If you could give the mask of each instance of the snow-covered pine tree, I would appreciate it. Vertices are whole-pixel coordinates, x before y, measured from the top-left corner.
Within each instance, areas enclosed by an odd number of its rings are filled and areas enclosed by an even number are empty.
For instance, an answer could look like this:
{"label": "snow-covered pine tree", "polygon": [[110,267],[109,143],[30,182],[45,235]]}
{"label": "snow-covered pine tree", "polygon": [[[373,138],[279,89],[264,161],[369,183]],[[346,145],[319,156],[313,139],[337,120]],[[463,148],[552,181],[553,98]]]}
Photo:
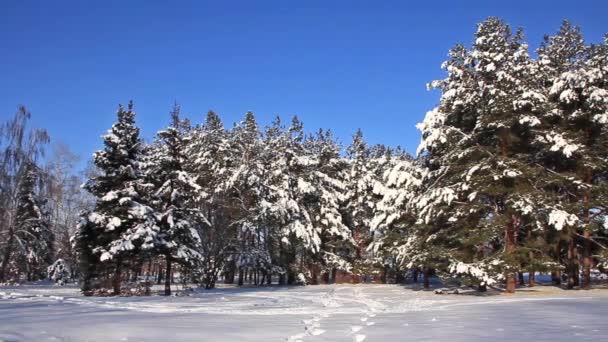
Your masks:
{"label": "snow-covered pine tree", "polygon": [[36,192],[37,184],[40,178],[38,173],[41,171],[33,161],[26,161],[24,167],[24,174],[19,184],[16,218],[15,222],[18,252],[13,254],[13,258],[23,261],[16,264],[21,268],[21,272],[25,273],[28,281],[43,279],[46,275],[46,267],[52,263],[54,236],[50,228],[48,220],[48,213],[44,210],[44,205]]}
{"label": "snow-covered pine tree", "polygon": [[306,153],[304,145],[304,133],[302,123],[295,116],[289,128],[285,130],[278,119],[267,129],[264,144],[264,165],[266,166],[265,189],[260,205],[260,212],[266,225],[272,227],[273,234],[280,243],[278,261],[279,266],[286,272],[280,275],[279,282],[293,284],[296,280],[298,273],[311,275],[305,264],[308,260],[308,255],[320,253],[320,228],[316,228],[313,224],[313,218],[306,205],[314,200],[311,194],[315,191],[308,179],[313,161]]}
{"label": "snow-covered pine tree", "polygon": [[380,174],[374,182],[373,189],[374,194],[378,199],[373,212],[373,219],[370,224],[370,229],[372,233],[372,240],[367,251],[386,269],[391,266],[400,279],[404,268],[425,269],[425,280],[428,280],[429,261],[428,252],[419,237],[415,217],[410,209],[413,205],[412,200],[420,191],[423,175],[423,171],[407,153],[397,153],[385,149],[380,155],[372,159]]}
{"label": "snow-covered pine tree", "polygon": [[335,282],[337,271],[352,273],[355,254],[355,243],[352,233],[345,220],[347,200],[347,188],[345,180],[348,164],[340,155],[341,147],[335,140],[331,131],[320,129],[317,133],[306,140],[304,146],[307,155],[307,171],[298,178],[298,186],[303,185],[302,189],[308,198],[302,202],[312,219],[313,224],[320,238],[319,253],[311,255],[311,281],[313,285],[319,283],[318,275],[323,275],[330,282]]}
{"label": "snow-covered pine tree", "polygon": [[472,51],[459,44],[450,51],[450,60],[443,64],[449,73],[446,79],[432,83],[432,87],[442,89],[441,104],[428,113],[423,123],[417,125],[424,135],[418,153],[426,152],[428,171],[425,189],[414,201],[420,223],[428,227],[424,235],[427,245],[433,246],[433,254],[443,260],[443,269],[453,273],[470,276],[483,286],[505,276],[507,280],[507,291],[515,291],[515,273],[521,266],[522,262],[518,248],[518,234],[534,221],[527,216],[534,212],[531,206],[538,194],[533,185],[542,168],[528,163],[528,151],[530,144],[528,121],[534,122],[526,114],[532,107],[517,104],[522,100],[533,104],[539,96],[530,85],[529,77],[535,74],[521,30],[513,36],[508,25],[496,18],[489,18],[478,26]]}
{"label": "snow-covered pine tree", "polygon": [[270,283],[272,279],[273,267],[272,253],[276,244],[276,238],[272,233],[272,227],[264,222],[261,203],[267,193],[265,181],[266,175],[264,148],[262,144],[260,129],[252,112],[248,112],[243,120],[232,129],[230,141],[232,154],[231,176],[225,183],[227,193],[230,199],[233,212],[231,225],[237,226],[238,247],[234,254],[236,265],[239,271],[239,284],[242,284],[247,276],[256,284]]}
{"label": "snow-covered pine tree", "polygon": [[180,119],[180,107],[176,103],[171,113],[171,123],[169,127],[157,133],[157,140],[147,151],[145,173],[148,182],[152,205],[155,210],[158,228],[154,235],[150,235],[156,252],[164,257],[166,266],[165,275],[165,296],[171,295],[171,283],[172,265],[175,261],[185,268],[192,268],[200,256],[198,251],[201,240],[195,227],[205,223],[199,209],[200,197],[202,188],[197,183],[197,177],[191,170],[186,148],[189,142],[190,125],[188,121]]}
{"label": "snow-covered pine tree", "polygon": [[196,276],[206,288],[213,288],[220,272],[224,271],[225,281],[233,283],[235,275],[235,264],[234,255],[236,243],[237,229],[231,222],[232,212],[226,190],[226,181],[231,178],[231,170],[233,159],[230,142],[230,134],[224,128],[220,118],[215,112],[209,110],[204,124],[195,128],[192,132],[187,150],[191,160],[191,166],[198,178],[198,183],[201,188],[200,195],[202,200],[200,204],[201,212],[205,220],[204,224],[199,224],[197,228],[201,241],[198,252],[201,256],[197,263]]}
{"label": "snow-covered pine tree", "polygon": [[140,167],[143,146],[139,136],[139,129],[135,125],[135,114],[131,101],[126,110],[120,105],[117,112],[117,121],[103,138],[105,147],[94,154],[94,163],[101,174],[89,180],[82,186],[97,199],[93,210],[84,214],[74,241],[80,257],[84,275],[83,292],[90,295],[92,289],[105,286],[102,281],[112,274],[112,287],[115,294],[120,294],[123,269],[128,261],[141,256],[140,252],[152,252],[155,246],[154,242],[159,231],[154,214],[154,210],[146,203],[146,187]]}
{"label": "snow-covered pine tree", "polygon": [[545,214],[547,224],[556,230],[557,257],[564,256],[569,289],[579,284],[580,252],[583,258],[583,287],[588,288],[590,284],[591,255],[595,251],[606,249],[593,238],[603,232],[602,225],[597,218],[606,212],[606,176],[607,162],[606,158],[608,142],[606,133],[608,124],[608,47],[605,42],[598,45],[586,46],[580,30],[565,21],[556,35],[546,37],[538,51],[540,68],[545,76],[545,112],[538,122],[546,129],[535,132],[534,145],[537,150],[537,162],[548,170],[546,191],[551,197],[551,203]]}
{"label": "snow-covered pine tree", "polygon": [[272,257],[275,269],[279,276],[279,284],[293,283],[296,278],[296,270],[292,267],[296,259],[296,249],[295,238],[290,235],[291,230],[287,227],[293,224],[297,224],[300,210],[292,189],[291,172],[288,166],[291,155],[287,153],[291,139],[279,117],[275,117],[270,126],[266,127],[263,139],[263,149],[261,158],[264,170],[264,186],[261,192],[257,210],[264,225],[269,228]]}
{"label": "snow-covered pine tree", "polygon": [[355,241],[356,246],[356,261],[354,272],[358,273],[367,267],[363,266],[367,263],[362,259],[363,252],[367,247],[371,240],[370,224],[373,218],[373,214],[377,199],[373,192],[374,185],[376,180],[372,167],[372,161],[370,157],[370,151],[363,137],[363,132],[359,128],[352,139],[351,143],[346,150],[346,160],[349,164],[345,179],[347,186],[347,220]]}

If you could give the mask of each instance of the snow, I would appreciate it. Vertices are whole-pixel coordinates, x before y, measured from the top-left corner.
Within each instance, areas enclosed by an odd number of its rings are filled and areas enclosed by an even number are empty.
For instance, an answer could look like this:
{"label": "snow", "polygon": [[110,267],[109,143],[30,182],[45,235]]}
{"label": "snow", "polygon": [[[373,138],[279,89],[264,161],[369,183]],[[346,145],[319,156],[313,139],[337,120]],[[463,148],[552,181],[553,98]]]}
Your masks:
{"label": "snow", "polygon": [[451,265],[450,270],[453,273],[463,275],[468,275],[476,279],[481,281],[482,284],[491,285],[496,283],[496,279],[493,278],[484,270],[478,265],[474,264],[469,264],[461,262],[458,262]]}
{"label": "snow", "polygon": [[545,136],[546,140],[553,143],[553,146],[551,146],[550,150],[555,152],[560,151],[567,157],[571,157],[573,153],[577,151],[580,147],[579,145],[571,143],[565,138],[561,135],[556,133],[552,133]]}
{"label": "snow", "polygon": [[578,221],[578,217],[574,214],[570,214],[562,210],[555,209],[550,212],[549,217],[549,222],[548,220],[549,225],[553,226],[556,230],[560,231],[567,226],[571,226],[575,225]]}
{"label": "snow", "polygon": [[570,89],[565,89],[560,95],[559,100],[564,103],[569,104],[574,102],[578,100],[578,96],[576,92],[574,90]]}
{"label": "snow", "polygon": [[519,123],[523,125],[527,124],[528,125],[531,127],[534,127],[540,125],[541,123],[539,119],[533,116],[527,115],[520,117]]}
{"label": "snow", "polygon": [[426,340],[431,341],[511,341],[515,335],[524,340],[571,341],[577,333],[577,340],[602,341],[608,332],[604,318],[608,313],[608,308],[605,304],[608,294],[604,289],[580,292],[540,286],[511,295],[485,296],[465,295],[437,295],[430,291],[416,291],[397,285],[326,285],[302,287],[226,288],[212,290],[197,290],[181,293],[189,296],[165,297],[82,297],[76,288],[69,286],[31,285],[0,288],[0,340],[21,341],[79,340],[98,341],[200,341],[202,336],[207,341],[370,341]]}
{"label": "snow", "polygon": [[95,224],[102,224],[105,219],[102,215],[95,212],[92,213],[88,215],[88,220]]}

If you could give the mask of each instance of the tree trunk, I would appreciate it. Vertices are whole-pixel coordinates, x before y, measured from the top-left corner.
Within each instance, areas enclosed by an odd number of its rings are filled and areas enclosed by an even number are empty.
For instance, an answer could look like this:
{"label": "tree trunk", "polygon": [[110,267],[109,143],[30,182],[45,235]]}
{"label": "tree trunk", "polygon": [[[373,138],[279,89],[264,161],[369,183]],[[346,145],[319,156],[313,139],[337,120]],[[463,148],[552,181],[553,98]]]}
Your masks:
{"label": "tree trunk", "polygon": [[319,285],[317,269],[315,266],[312,266],[311,269],[312,269],[311,280],[311,285]]}
{"label": "tree trunk", "polygon": [[519,271],[521,272],[518,272],[518,276],[519,284],[520,286],[524,286],[525,284],[523,273],[523,272]]}
{"label": "tree trunk", "polygon": [[[583,234],[584,241],[583,242],[583,264],[582,289],[590,289],[591,285],[591,232],[588,227],[591,219],[590,212],[587,208],[590,197],[590,193],[586,191],[583,197],[583,203],[587,213],[584,221],[586,225]],[[591,170],[587,169],[585,179],[585,183],[591,184],[592,180],[592,175]],[[590,127],[587,131],[589,137],[592,135]]]}
{"label": "tree trunk", "polygon": [[418,268],[414,268],[413,273],[413,281],[414,283],[418,283],[419,271],[419,269]]}
{"label": "tree trunk", "polygon": [[292,285],[294,284],[296,279],[295,274],[293,271],[288,271],[287,282],[288,285]]}
{"label": "tree trunk", "polygon": [[425,267],[423,270],[423,285],[425,289],[429,289],[430,288],[429,273],[429,269]]}
{"label": "tree trunk", "polygon": [[576,256],[576,247],[574,237],[572,237],[569,243],[568,252],[568,268],[567,273],[568,277],[567,288],[572,290],[578,283],[578,268]]}
{"label": "tree trunk", "polygon": [[119,260],[116,265],[116,269],[114,274],[113,285],[113,291],[116,296],[120,295],[121,285],[121,264]]}
{"label": "tree trunk", "polygon": [[244,282],[244,272],[243,268],[239,268],[238,285],[239,286],[243,286]]}
{"label": "tree trunk", "polygon": [[[529,273],[528,281],[528,285],[529,287],[533,287],[534,286],[535,274],[534,270],[533,270],[531,265],[530,265],[528,273]],[[535,252],[531,251],[527,254],[529,259],[531,264],[534,259],[534,253]],[[532,241],[533,237],[532,236],[532,229],[531,227],[528,231],[527,237],[529,241]]]}
{"label": "tree trunk", "polygon": [[159,268],[161,267],[159,263],[158,268],[157,285],[160,285],[162,283],[163,277],[163,271]]}
{"label": "tree trunk", "polygon": [[9,227],[9,236],[2,260],[2,264],[0,270],[0,282],[3,282],[7,280],[7,278],[6,274],[9,262],[11,258],[11,255],[13,251],[14,241],[14,236],[13,229]]}
{"label": "tree trunk", "polygon": [[395,281],[398,285],[399,284],[403,283],[405,278],[402,270],[398,268],[396,272]]}
{"label": "tree trunk", "polygon": [[529,274],[528,285],[530,287],[534,287],[535,285],[535,271],[531,270],[530,272],[529,270]]}
{"label": "tree trunk", "polygon": [[559,271],[554,271],[552,272],[551,273],[552,281],[553,285],[558,286],[562,285],[561,284],[561,272]]}
{"label": "tree trunk", "polygon": [[227,284],[233,284],[235,279],[235,275],[236,271],[235,270],[236,266],[234,262],[235,261],[230,261],[226,268],[227,270],[224,274],[224,283]]}
{"label": "tree trunk", "polygon": [[585,229],[584,233],[584,237],[583,262],[583,270],[582,289],[590,289],[591,285],[591,240],[590,242],[591,236],[591,232],[587,229]]}
{"label": "tree trunk", "polygon": [[[505,230],[505,250],[506,254],[511,254],[515,251],[516,237],[516,229],[515,229],[517,218],[513,216],[510,221]],[[510,269],[507,274],[506,287],[506,293],[514,293],[516,288],[516,281],[514,273]]]}
{"label": "tree trunk", "polygon": [[172,275],[171,277],[172,271],[172,260],[170,256],[166,254],[166,263],[165,280],[165,284],[164,295],[166,296],[170,296],[171,294],[171,281]]}
{"label": "tree trunk", "polygon": [[511,272],[510,271],[507,275],[506,286],[506,292],[509,293],[514,293],[516,288],[516,282],[515,275]]}
{"label": "tree trunk", "polygon": [[285,285],[286,283],[286,277],[284,273],[283,274],[279,274],[279,285]]}
{"label": "tree trunk", "polygon": [[388,266],[384,264],[381,276],[381,283],[383,284],[387,284],[388,276],[387,272]]}

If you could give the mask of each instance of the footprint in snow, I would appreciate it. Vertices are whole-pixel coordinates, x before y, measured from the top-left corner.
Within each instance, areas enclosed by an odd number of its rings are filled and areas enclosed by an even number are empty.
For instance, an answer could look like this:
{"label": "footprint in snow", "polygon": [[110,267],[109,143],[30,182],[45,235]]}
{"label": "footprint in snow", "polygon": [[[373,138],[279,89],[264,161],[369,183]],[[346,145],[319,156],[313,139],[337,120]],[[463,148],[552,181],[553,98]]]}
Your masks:
{"label": "footprint in snow", "polygon": [[362,342],[366,339],[366,335],[360,334],[358,334],[354,336],[353,341],[356,342]]}
{"label": "footprint in snow", "polygon": [[314,329],[310,331],[310,334],[313,336],[317,336],[322,334],[326,332],[325,330],[321,329]]}

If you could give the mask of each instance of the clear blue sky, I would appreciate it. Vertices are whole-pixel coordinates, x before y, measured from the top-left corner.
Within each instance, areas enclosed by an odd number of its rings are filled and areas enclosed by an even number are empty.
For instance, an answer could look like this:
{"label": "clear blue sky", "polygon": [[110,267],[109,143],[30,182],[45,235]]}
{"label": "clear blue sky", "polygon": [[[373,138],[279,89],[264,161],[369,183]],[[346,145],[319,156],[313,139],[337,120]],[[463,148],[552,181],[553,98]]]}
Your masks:
{"label": "clear blue sky", "polygon": [[415,126],[438,101],[438,92],[426,92],[425,83],[444,76],[440,66],[450,47],[458,42],[471,43],[476,24],[489,16],[500,16],[512,25],[523,27],[531,47],[536,48],[544,33],[554,33],[565,18],[581,26],[588,42],[598,42],[607,28],[608,1],[363,1],[60,1],[1,0],[0,5],[0,119],[5,120],[12,116],[19,104],[25,104],[32,112],[36,126],[48,129],[54,141],[61,141],[86,158],[101,145],[100,137],[114,121],[116,105],[134,99],[143,135],[148,138],[168,122],[168,113],[174,100],[181,104],[184,113],[197,124],[210,108],[219,113],[228,127],[252,109],[263,126],[279,113],[285,119],[297,113],[309,132],[322,127],[332,129],[343,143],[348,144],[351,135],[361,126],[369,142],[403,146],[413,153],[420,138]]}

